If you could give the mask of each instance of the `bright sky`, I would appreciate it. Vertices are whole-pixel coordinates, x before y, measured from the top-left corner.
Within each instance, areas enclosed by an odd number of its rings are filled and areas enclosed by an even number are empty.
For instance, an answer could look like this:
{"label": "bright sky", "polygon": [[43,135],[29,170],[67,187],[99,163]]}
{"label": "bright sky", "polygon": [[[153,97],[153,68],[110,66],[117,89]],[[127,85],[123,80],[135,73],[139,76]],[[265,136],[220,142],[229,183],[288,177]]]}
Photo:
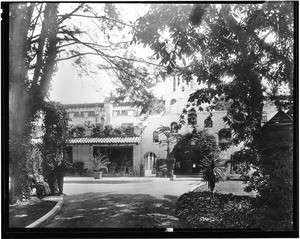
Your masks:
{"label": "bright sky", "polygon": [[[105,71],[98,71],[93,77],[85,76],[79,77],[76,70],[69,61],[63,61],[58,63],[58,70],[55,74],[52,81],[52,89],[50,92],[50,99],[58,101],[65,104],[76,103],[86,103],[103,102],[104,98],[108,95],[111,90],[113,90],[114,85],[111,83],[112,77],[108,75]],[[147,10],[146,4],[130,4],[115,4],[120,10],[121,18],[122,20],[133,21],[143,14]],[[149,55],[150,51],[139,46],[137,51],[142,55],[146,54]],[[96,62],[100,58],[93,57],[91,62]]]}

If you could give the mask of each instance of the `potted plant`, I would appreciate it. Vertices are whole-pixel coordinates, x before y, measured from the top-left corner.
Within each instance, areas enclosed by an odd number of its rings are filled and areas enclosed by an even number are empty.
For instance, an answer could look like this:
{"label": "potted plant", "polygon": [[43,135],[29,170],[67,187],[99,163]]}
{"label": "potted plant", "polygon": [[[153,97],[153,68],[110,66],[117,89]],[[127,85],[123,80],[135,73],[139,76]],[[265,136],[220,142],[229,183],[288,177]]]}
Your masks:
{"label": "potted plant", "polygon": [[96,155],[94,156],[90,155],[89,160],[85,162],[84,167],[84,168],[88,170],[93,171],[93,175],[95,179],[101,179],[102,177],[103,168],[104,170],[105,168],[107,172],[108,171],[108,167],[107,167],[110,163],[108,157],[105,155],[101,154],[97,156]]}

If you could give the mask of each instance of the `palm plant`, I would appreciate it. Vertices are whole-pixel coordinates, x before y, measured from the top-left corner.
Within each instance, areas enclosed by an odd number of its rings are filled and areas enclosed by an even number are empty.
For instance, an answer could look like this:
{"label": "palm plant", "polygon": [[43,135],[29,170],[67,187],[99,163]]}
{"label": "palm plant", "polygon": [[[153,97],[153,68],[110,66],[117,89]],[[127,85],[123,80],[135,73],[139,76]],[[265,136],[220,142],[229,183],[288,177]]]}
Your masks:
{"label": "palm plant", "polygon": [[203,181],[207,183],[208,183],[208,187],[212,193],[214,189],[216,184],[217,183],[224,180],[225,176],[225,171],[226,169],[223,160],[218,157],[215,157],[209,158],[205,156],[203,163]]}
{"label": "palm plant", "polygon": [[103,154],[101,154],[97,156],[90,155],[89,160],[87,161],[85,161],[84,166],[85,169],[94,171],[95,172],[99,172],[105,169],[108,171],[108,167],[107,167],[110,163],[110,162],[107,156]]}

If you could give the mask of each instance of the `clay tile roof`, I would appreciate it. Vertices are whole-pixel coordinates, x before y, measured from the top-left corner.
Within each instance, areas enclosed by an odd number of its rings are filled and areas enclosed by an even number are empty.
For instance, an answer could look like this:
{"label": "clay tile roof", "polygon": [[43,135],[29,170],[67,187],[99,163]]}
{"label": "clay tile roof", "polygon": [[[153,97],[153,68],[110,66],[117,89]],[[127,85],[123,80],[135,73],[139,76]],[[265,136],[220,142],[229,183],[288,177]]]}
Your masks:
{"label": "clay tile roof", "polygon": [[139,136],[137,137],[116,137],[98,138],[76,138],[68,139],[66,142],[66,143],[71,144],[137,144],[140,142],[140,138]]}

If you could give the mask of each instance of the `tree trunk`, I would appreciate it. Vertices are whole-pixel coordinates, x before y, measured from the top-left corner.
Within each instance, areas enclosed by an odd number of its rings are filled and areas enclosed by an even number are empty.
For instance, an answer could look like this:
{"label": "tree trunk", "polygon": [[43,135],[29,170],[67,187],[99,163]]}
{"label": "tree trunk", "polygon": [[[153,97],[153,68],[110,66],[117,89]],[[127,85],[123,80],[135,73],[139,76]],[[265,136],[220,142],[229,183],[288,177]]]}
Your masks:
{"label": "tree trunk", "polygon": [[[10,152],[18,151],[9,158],[11,185],[10,202],[13,203],[16,197],[19,197],[22,193],[19,183],[21,179],[25,182],[27,155],[21,153],[26,151],[24,145],[30,145],[30,139],[31,129],[30,124],[34,118],[36,112],[40,109],[44,99],[47,95],[54,67],[56,62],[57,50],[56,46],[58,41],[56,36],[57,34],[57,4],[49,3],[45,7],[43,28],[47,35],[47,46],[42,60],[43,64],[40,80],[40,85],[31,85],[31,90],[28,85],[28,65],[27,54],[30,42],[28,38],[28,34],[33,11],[35,4],[12,3],[10,7],[9,32],[9,116]],[[19,143],[19,147],[14,146]],[[14,148],[10,143],[13,142]]]}

